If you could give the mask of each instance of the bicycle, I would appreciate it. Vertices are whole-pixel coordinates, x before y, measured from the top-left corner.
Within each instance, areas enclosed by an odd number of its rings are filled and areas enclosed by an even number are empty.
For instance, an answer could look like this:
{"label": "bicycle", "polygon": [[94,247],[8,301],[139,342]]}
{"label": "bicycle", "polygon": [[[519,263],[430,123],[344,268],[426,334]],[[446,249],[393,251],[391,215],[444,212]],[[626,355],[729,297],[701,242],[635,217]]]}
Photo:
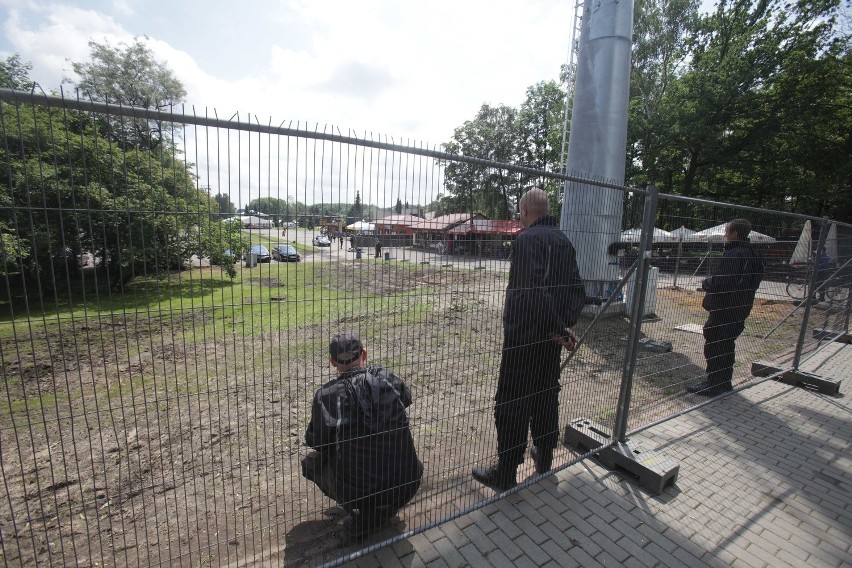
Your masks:
{"label": "bicycle", "polygon": [[787,295],[794,299],[800,301],[805,299],[809,283],[810,263],[807,268],[794,269],[785,276],[786,287],[785,287]]}
{"label": "bicycle", "polygon": [[[836,275],[820,286],[817,286],[818,290],[817,294],[832,303],[840,303],[845,302],[849,294],[849,284],[842,279],[840,275]],[[799,274],[789,274],[785,277],[786,283],[786,294],[795,300],[802,301],[807,297],[807,292],[810,282],[808,277],[809,271]]]}
{"label": "bicycle", "polygon": [[850,286],[849,282],[845,282],[838,276],[833,277],[835,278],[830,279],[828,285],[823,288],[827,299],[832,302],[843,303],[848,299]]}

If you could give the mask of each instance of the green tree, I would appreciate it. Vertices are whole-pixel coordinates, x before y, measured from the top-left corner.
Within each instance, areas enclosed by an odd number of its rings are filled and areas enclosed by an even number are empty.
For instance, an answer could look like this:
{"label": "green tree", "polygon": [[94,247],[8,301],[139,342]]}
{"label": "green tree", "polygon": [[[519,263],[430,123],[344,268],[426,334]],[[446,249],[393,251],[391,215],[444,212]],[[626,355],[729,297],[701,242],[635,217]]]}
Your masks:
{"label": "green tree", "polygon": [[29,62],[25,63],[21,61],[19,54],[15,54],[0,62],[0,87],[22,90],[27,90],[31,87],[32,81],[28,77],[33,65]]}
{"label": "green tree", "polygon": [[398,198],[397,202],[394,208],[394,210],[396,214],[401,214],[403,210],[403,204],[401,200],[401,198]]}
{"label": "green tree", "polygon": [[630,185],[657,184],[662,191],[669,193],[673,191],[673,168],[679,156],[665,144],[666,134],[676,129],[670,109],[664,106],[665,98],[678,78],[687,69],[690,40],[697,27],[698,19],[698,0],[637,0],[634,12],[634,36],[629,107],[626,177]]}
{"label": "green tree", "polygon": [[[516,176],[510,175],[503,169],[462,162],[448,161],[444,171],[444,184],[447,194],[441,198],[440,210],[442,214],[456,212],[479,212],[491,218],[509,218],[513,205],[513,199],[521,190],[521,183]],[[447,152],[492,161],[518,163],[519,145],[516,124],[518,113],[517,109],[504,105],[493,107],[485,103],[474,118],[455,129],[453,139],[444,145]]]}
{"label": "green tree", "polygon": [[[527,96],[520,108],[516,125],[518,140],[520,164],[529,167],[545,171],[559,171],[562,165],[560,161],[561,157],[562,132],[564,124],[565,93],[555,81],[539,83],[527,89]],[[537,176],[522,173],[511,201],[516,204],[524,190],[531,185],[537,185],[549,193],[552,213],[558,213],[560,185],[549,179],[543,180]],[[510,205],[507,218],[515,207]]]}
{"label": "green tree", "polygon": [[[848,32],[838,25],[841,9],[839,0],[791,3],[780,0],[722,0],[713,13],[694,18],[690,2],[650,0],[641,3],[636,17],[638,41],[633,53],[635,64],[631,88],[630,139],[628,150],[628,184],[655,183],[665,192],[762,207],[810,213],[843,215],[850,208],[837,205],[848,202],[849,187],[850,77]],[[689,216],[688,207],[680,206],[683,215]]]}
{"label": "green tree", "polygon": [[228,194],[218,193],[214,197],[214,199],[218,205],[218,213],[220,218],[231,216],[236,213],[236,207],[230,199]]}
{"label": "green tree", "polygon": [[276,225],[285,215],[288,209],[288,204],[286,200],[269,197],[264,197],[251,200],[247,206],[247,210],[259,212],[270,215]]}
{"label": "green tree", "polygon": [[38,285],[44,292],[54,281],[66,278],[77,269],[76,255],[90,251],[102,260],[101,266],[118,289],[136,275],[156,275],[181,266],[191,254],[211,257],[222,254],[223,250],[214,235],[226,235],[225,241],[232,241],[232,230],[211,219],[218,206],[209,195],[198,187],[194,176],[172,146],[122,148],[106,139],[102,123],[91,115],[33,105],[2,103],[1,108],[5,143],[0,149],[0,204],[0,225],[7,262],[15,262],[28,280],[27,285]]}
{"label": "green tree", "polygon": [[346,226],[353,223],[364,218],[364,209],[361,200],[360,192],[356,192],[355,202],[352,206],[348,211],[346,215]]}
{"label": "green tree", "polygon": [[[185,88],[165,64],[156,60],[153,53],[137,36],[131,44],[120,43],[117,48],[105,43],[90,41],[90,62],[72,62],[72,69],[80,78],[76,85],[80,92],[94,100],[111,102],[129,106],[158,110],[167,110],[183,101],[186,94]],[[111,138],[128,148],[138,145],[148,148],[155,148],[174,135],[175,125],[168,121],[118,118],[105,123]]]}

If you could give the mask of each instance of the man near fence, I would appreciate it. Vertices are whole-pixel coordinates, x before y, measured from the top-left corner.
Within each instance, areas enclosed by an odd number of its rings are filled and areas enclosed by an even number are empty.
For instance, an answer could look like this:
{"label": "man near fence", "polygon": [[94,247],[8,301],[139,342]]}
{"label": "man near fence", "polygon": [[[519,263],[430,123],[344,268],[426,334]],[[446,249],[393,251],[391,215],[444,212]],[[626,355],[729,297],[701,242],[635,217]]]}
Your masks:
{"label": "man near fence", "polygon": [[367,352],[357,334],[346,331],[333,337],[329,346],[330,362],[340,375],[320,388],[314,395],[311,420],[305,435],[306,444],[313,449],[302,462],[303,475],[317,485],[324,494],[341,505],[350,516],[343,521],[346,538],[357,540],[382,527],[413,497],[421,483],[423,467],[416,453],[406,410],[411,403],[411,393],[403,381],[391,371],[379,366],[366,367]]}
{"label": "man near fence", "polygon": [[709,314],[703,329],[707,379],[699,383],[686,388],[688,392],[704,396],[715,396],[732,390],[732,378],[735,359],[735,342],[744,329],[744,323],[752,309],[756,292],[763,278],[764,262],[761,252],[749,242],[748,236],[752,228],[747,219],[734,219],[727,224],[725,234],[725,251],[717,271],[709,278],[702,281],[702,288],[706,293],[702,305]]}
{"label": "man near fence", "polygon": [[558,440],[558,401],[561,348],[572,349],[576,346],[576,337],[570,328],[575,324],[585,303],[585,292],[576,261],[576,254],[572,244],[558,226],[558,219],[548,215],[548,196],[542,189],[532,189],[524,194],[519,201],[520,220],[526,229],[517,238],[513,246],[503,317],[504,337],[494,412],[497,435],[498,459],[495,465],[485,468],[473,468],[474,479],[499,491],[504,491],[516,485],[517,468],[523,461],[529,430],[533,439],[532,457],[538,473],[545,473],[551,469],[554,448]]}

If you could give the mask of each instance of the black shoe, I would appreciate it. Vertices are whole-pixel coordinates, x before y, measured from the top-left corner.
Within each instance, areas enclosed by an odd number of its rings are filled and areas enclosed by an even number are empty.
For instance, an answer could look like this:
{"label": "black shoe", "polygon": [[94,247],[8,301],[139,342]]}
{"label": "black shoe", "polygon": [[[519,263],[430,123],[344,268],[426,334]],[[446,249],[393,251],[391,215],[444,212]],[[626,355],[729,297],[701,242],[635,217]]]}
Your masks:
{"label": "black shoe", "polygon": [[732,384],[728,383],[720,385],[712,385],[707,381],[704,381],[687,387],[687,392],[701,396],[705,396],[710,397],[719,395],[723,393],[733,390]]}
{"label": "black shoe", "polygon": [[474,468],[472,472],[473,478],[477,481],[500,492],[508,490],[517,485],[516,476],[516,467],[509,471],[501,471],[501,466],[498,464],[487,468]]}
{"label": "black shoe", "polygon": [[703,393],[711,388],[710,384],[706,380],[701,382],[687,387],[686,389],[688,393],[696,394]]}
{"label": "black shoe", "polygon": [[553,448],[543,449],[539,449],[537,446],[533,446],[530,453],[535,465],[536,472],[539,474],[543,474],[551,470],[553,454]]}

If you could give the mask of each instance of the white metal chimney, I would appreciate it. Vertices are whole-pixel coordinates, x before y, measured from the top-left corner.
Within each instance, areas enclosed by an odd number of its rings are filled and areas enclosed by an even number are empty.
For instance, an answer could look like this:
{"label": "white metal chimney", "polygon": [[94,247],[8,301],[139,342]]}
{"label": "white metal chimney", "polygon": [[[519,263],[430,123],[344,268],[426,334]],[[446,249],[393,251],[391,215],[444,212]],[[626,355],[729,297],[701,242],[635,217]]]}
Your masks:
{"label": "white metal chimney", "polygon": [[[633,12],[633,0],[585,0],[573,88],[573,101],[566,170],[569,175],[620,185],[624,183],[631,60]],[[560,226],[575,245],[580,272],[586,282],[587,295],[600,298],[619,276],[614,256],[608,255],[607,247],[618,240],[621,229],[623,194],[620,190],[600,188],[592,185],[566,182]]]}

